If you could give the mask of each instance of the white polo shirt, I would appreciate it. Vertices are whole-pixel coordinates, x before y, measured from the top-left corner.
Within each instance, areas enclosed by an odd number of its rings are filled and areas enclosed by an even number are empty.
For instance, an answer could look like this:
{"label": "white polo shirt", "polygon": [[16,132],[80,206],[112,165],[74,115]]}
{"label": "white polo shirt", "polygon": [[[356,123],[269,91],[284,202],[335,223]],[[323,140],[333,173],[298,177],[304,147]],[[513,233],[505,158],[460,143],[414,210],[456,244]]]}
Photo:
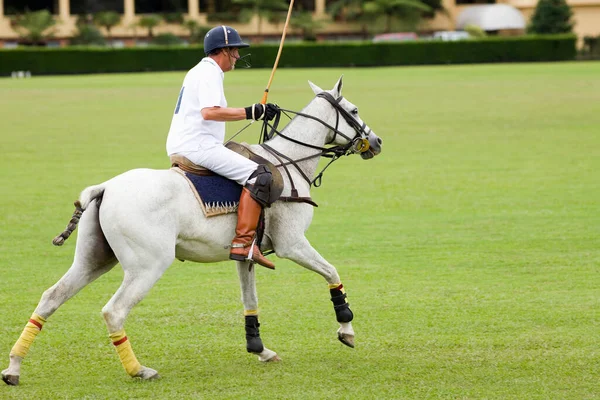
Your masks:
{"label": "white polo shirt", "polygon": [[166,148],[168,155],[186,152],[194,152],[202,148],[211,148],[217,144],[222,145],[225,137],[225,122],[204,120],[201,113],[202,108],[218,106],[228,107],[223,88],[224,73],[216,62],[211,57],[205,57],[186,74],[175,108],[167,140]]}

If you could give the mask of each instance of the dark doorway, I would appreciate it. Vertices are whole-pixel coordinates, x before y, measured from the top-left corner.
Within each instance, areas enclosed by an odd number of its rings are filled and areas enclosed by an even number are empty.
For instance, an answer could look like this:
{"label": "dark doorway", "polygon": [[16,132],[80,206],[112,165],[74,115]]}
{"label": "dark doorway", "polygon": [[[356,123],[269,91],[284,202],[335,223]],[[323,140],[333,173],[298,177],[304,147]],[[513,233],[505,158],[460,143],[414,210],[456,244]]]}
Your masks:
{"label": "dark doorway", "polygon": [[170,13],[181,12],[187,12],[187,0],[135,0],[135,10],[136,14]]}
{"label": "dark doorway", "polygon": [[121,14],[124,12],[124,0],[70,0],[71,15],[72,14],[80,15],[85,14],[92,14],[104,11],[113,11],[117,12]]}
{"label": "dark doorway", "polygon": [[294,2],[294,6],[293,8],[294,10],[303,11],[309,11],[311,12],[315,10],[315,0],[299,0]]}

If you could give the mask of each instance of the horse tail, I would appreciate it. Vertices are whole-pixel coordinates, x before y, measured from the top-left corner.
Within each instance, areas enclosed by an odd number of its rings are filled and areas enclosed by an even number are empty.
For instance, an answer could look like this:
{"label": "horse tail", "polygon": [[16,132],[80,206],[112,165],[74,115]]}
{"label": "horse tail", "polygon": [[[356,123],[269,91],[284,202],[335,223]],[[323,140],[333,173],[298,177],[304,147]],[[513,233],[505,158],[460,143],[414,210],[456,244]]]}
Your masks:
{"label": "horse tail", "polygon": [[[91,202],[95,199],[101,197],[104,193],[106,186],[106,182],[101,184],[88,187],[81,192],[80,196],[78,201],[82,210],[82,211],[86,209]],[[77,204],[76,205],[77,208]]]}
{"label": "horse tail", "polygon": [[82,215],[85,210],[92,201],[102,196],[105,189],[105,183],[99,185],[91,186],[83,190],[78,200],[74,202],[75,210],[70,221],[64,231],[55,237],[52,242],[54,246],[60,246],[64,244],[65,240],[67,240],[77,227],[77,226]]}

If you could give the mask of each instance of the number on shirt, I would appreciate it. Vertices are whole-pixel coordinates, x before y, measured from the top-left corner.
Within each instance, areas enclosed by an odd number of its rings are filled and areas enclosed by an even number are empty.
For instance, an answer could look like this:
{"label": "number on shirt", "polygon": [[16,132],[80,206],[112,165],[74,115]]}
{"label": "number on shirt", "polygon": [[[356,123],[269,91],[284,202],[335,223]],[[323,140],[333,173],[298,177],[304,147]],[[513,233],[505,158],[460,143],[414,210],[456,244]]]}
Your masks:
{"label": "number on shirt", "polygon": [[180,91],[176,107],[175,112],[174,114],[178,114],[180,107],[182,99],[182,97],[184,92],[185,86],[183,86]]}

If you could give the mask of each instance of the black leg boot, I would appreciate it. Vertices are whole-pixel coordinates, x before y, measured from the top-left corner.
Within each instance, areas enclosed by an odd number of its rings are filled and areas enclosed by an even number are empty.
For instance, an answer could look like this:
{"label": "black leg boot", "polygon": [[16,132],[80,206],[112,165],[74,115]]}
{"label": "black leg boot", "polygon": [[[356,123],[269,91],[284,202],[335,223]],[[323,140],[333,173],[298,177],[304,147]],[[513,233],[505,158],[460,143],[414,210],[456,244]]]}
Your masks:
{"label": "black leg boot", "polygon": [[249,315],[245,317],[245,326],[247,345],[247,352],[254,353],[258,354],[262,352],[264,348],[261,338],[260,338],[258,317],[255,315]]}

